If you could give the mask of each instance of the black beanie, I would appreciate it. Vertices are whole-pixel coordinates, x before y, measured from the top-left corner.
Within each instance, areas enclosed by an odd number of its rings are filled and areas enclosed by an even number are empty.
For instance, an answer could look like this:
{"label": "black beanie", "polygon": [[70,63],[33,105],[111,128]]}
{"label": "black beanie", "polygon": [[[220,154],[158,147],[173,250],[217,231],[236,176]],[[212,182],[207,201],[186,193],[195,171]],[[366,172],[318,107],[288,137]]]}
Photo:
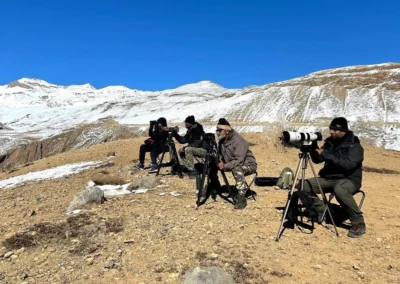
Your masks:
{"label": "black beanie", "polygon": [[185,120],[184,122],[186,123],[195,124],[195,118],[192,114],[191,116],[188,116]]}
{"label": "black beanie", "polygon": [[164,127],[168,126],[167,125],[167,120],[163,117],[161,117],[156,121]]}
{"label": "black beanie", "polygon": [[[330,125],[330,128],[344,132],[348,132],[349,131],[348,127],[348,123],[346,118],[342,117],[338,117],[333,119]],[[337,126],[339,125],[340,127]]]}
{"label": "black beanie", "polygon": [[228,130],[231,130],[231,126],[228,121],[224,118],[220,118],[217,125],[217,128]]}

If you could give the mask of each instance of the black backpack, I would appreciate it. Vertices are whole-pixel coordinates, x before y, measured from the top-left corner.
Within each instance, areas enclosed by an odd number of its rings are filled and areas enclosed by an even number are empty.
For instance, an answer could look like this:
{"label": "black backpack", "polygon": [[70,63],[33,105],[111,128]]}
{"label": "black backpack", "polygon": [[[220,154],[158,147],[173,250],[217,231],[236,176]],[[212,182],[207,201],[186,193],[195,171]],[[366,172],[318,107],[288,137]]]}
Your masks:
{"label": "black backpack", "polygon": [[300,199],[301,203],[305,208],[305,212],[308,212],[307,216],[313,219],[318,217],[318,213],[317,213],[315,205],[311,198],[305,192],[301,191],[297,191],[293,193],[291,202],[286,217],[290,225],[291,224],[294,228],[294,224],[297,220],[297,218],[300,214],[299,209],[299,201]]}

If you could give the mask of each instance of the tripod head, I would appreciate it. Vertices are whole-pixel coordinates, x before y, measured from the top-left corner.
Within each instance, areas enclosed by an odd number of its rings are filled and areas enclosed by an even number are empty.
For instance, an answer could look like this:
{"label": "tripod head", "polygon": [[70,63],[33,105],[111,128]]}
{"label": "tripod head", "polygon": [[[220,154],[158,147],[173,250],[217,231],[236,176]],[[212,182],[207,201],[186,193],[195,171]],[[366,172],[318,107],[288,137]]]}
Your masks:
{"label": "tripod head", "polygon": [[309,153],[314,150],[315,150],[317,145],[311,141],[303,141],[301,145],[300,146],[300,152],[305,153]]}

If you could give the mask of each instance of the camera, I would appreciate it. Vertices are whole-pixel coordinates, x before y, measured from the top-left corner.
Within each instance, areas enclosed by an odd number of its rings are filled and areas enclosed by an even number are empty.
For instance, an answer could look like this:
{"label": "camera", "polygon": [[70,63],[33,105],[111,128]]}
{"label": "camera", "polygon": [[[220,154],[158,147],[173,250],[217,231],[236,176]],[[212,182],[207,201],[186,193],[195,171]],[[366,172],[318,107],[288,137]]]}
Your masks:
{"label": "camera", "polygon": [[287,131],[283,131],[280,139],[281,139],[283,145],[288,146],[300,147],[303,144],[310,144],[317,141],[322,141],[322,134],[319,132],[303,132]]}
{"label": "camera", "polygon": [[179,131],[179,127],[177,126],[173,127],[164,127],[163,126],[162,131],[173,133],[178,133]]}

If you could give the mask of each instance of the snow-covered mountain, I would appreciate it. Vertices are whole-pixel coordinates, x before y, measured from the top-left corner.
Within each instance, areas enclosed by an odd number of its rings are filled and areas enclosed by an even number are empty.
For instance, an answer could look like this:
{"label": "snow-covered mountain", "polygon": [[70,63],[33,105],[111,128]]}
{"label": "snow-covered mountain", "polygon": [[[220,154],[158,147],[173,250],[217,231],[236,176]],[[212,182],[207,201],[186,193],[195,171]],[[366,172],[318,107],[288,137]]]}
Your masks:
{"label": "snow-covered mountain", "polygon": [[[227,89],[210,81],[203,81],[168,90],[152,92],[132,89],[122,86],[114,86],[98,89],[89,84],[65,86],[58,86],[42,80],[24,78],[0,87],[0,121],[3,125],[0,135],[11,145],[15,145],[15,137],[47,137],[78,124],[89,123],[106,118],[115,120],[122,124],[144,124],[161,116],[165,117],[171,122],[182,122],[187,115],[195,115],[199,121],[216,121],[221,117],[225,117],[229,120],[244,124],[287,122],[303,123],[311,125],[325,122],[336,116],[345,116],[351,121],[351,125],[372,125],[382,139],[377,142],[380,146],[400,150],[400,143],[397,138],[400,134],[400,63],[386,63],[376,65],[356,66],[320,71],[294,79],[262,86],[251,86],[240,89]],[[386,135],[390,141],[383,141],[379,131]]]}

